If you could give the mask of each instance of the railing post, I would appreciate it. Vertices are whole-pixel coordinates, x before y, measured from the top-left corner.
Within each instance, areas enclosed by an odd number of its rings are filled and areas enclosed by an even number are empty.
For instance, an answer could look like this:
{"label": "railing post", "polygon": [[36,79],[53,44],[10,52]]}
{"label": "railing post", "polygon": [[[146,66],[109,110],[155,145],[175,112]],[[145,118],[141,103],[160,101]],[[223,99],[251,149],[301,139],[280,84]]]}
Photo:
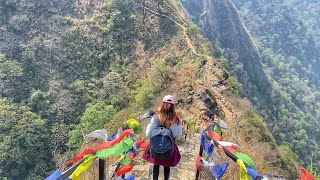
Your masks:
{"label": "railing post", "polygon": [[105,180],[105,160],[101,159],[99,159],[99,180]]}

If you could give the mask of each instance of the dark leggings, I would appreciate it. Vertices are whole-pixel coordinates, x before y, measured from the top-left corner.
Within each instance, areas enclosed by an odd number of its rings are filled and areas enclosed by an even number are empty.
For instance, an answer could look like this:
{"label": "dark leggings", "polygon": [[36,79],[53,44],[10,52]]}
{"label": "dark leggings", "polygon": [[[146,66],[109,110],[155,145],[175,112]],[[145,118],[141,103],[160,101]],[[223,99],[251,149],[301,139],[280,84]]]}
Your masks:
{"label": "dark leggings", "polygon": [[[154,165],[153,168],[153,180],[158,180],[159,175],[159,171],[160,167],[159,165]],[[164,180],[169,180],[170,172],[170,167],[168,167],[164,166]]]}

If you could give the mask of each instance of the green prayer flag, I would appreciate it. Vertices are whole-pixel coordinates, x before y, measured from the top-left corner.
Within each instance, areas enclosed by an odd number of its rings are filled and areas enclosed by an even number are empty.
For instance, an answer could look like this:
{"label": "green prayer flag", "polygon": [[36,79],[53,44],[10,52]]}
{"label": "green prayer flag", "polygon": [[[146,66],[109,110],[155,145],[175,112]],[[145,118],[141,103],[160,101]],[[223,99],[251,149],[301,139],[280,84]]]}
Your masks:
{"label": "green prayer flag", "polygon": [[110,148],[106,149],[103,150],[96,153],[95,157],[102,159],[106,159],[105,158],[114,156],[118,155],[127,151],[133,147],[134,143],[133,139],[130,137],[127,138],[123,140],[118,144]]}
{"label": "green prayer flag", "polygon": [[250,156],[246,155],[248,154],[240,153],[239,152],[234,154],[234,155],[240,159],[252,168],[256,170],[255,164],[254,163]]}

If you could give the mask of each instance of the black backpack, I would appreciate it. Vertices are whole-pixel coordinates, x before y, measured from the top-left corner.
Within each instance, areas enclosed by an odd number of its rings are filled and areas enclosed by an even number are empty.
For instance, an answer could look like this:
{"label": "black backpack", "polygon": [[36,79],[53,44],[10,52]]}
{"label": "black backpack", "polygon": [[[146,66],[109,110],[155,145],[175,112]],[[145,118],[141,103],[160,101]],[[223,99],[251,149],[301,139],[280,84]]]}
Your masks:
{"label": "black backpack", "polygon": [[151,132],[150,145],[150,152],[151,156],[155,159],[162,160],[168,160],[172,159],[173,155],[174,145],[174,139],[173,134],[170,128],[162,127],[156,127],[158,128],[154,128]]}

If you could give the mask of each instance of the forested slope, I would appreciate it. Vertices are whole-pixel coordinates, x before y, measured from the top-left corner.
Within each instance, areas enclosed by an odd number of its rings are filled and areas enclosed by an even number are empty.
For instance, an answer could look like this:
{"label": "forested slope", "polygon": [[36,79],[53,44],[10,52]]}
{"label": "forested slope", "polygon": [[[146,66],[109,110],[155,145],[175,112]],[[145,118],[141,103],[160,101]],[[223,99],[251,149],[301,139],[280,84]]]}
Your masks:
{"label": "forested slope", "polygon": [[302,3],[294,1],[233,1],[237,7],[230,1],[183,1],[184,7],[190,16],[202,29],[214,46],[215,54],[222,62],[226,62],[231,71],[243,85],[241,96],[246,96],[256,105],[279,144],[292,148],[297,155],[297,159],[307,167],[313,159],[313,167],[319,167],[319,115],[319,58],[319,46],[316,40],[319,34],[316,28],[318,22],[316,10],[318,6],[311,6],[319,3],[314,1]]}
{"label": "forested slope", "polygon": [[319,102],[320,98],[319,89],[320,91],[319,75],[320,66],[319,23],[319,1],[259,1],[234,1],[245,24],[249,30],[256,39],[262,56],[262,61],[265,67],[267,73],[275,87],[280,93],[283,104],[277,108],[280,109],[272,113],[276,122],[272,127],[279,142],[287,144],[293,148],[298,155],[298,159],[303,159],[304,165],[310,165],[312,160],[319,171],[319,149],[320,139],[319,135],[320,129],[320,114],[318,110],[320,106]]}

